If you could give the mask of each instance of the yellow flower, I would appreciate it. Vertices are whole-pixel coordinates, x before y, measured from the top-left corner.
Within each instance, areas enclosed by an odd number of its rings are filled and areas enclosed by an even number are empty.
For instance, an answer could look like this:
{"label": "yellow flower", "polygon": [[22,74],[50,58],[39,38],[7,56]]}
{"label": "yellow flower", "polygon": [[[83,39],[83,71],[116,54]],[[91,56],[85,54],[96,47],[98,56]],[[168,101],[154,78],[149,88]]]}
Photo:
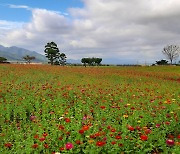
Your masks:
{"label": "yellow flower", "polygon": [[164,104],[167,104],[167,101],[164,101]]}
{"label": "yellow flower", "polygon": [[141,123],[140,119],[139,121],[136,122]]}
{"label": "yellow flower", "polygon": [[128,118],[128,115],[124,114],[126,115],[123,115],[124,118]]}
{"label": "yellow flower", "polygon": [[42,101],[45,101],[47,99],[43,98],[42,97]]}
{"label": "yellow flower", "polygon": [[128,106],[132,105],[128,103],[127,106]]}
{"label": "yellow flower", "polygon": [[88,141],[91,145],[94,141],[95,140],[88,140]]}

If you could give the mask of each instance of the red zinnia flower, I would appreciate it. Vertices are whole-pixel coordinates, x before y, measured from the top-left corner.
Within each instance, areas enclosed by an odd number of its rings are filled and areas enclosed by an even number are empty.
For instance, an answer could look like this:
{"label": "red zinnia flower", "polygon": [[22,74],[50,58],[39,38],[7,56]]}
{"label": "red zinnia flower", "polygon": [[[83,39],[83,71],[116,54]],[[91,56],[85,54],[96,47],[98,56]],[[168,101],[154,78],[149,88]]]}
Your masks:
{"label": "red zinnia flower", "polygon": [[156,124],[156,128],[159,128],[161,124]]}
{"label": "red zinnia flower", "polygon": [[148,136],[144,135],[141,135],[140,137],[142,141],[147,141],[148,140]]}
{"label": "red zinnia flower", "polygon": [[59,150],[62,151],[65,149],[64,147],[60,147]]}
{"label": "red zinnia flower", "polygon": [[111,132],[116,132],[116,130],[115,129],[111,129]]}
{"label": "red zinnia flower", "polygon": [[48,144],[44,144],[44,148],[48,149],[49,147],[49,145]]}
{"label": "red zinnia flower", "polygon": [[129,125],[128,128],[128,130],[133,131],[134,131],[134,128],[133,127]]}
{"label": "red zinnia flower", "polygon": [[141,130],[141,127],[140,126],[136,126],[136,130]]}
{"label": "red zinnia flower", "polygon": [[170,122],[168,121],[164,123],[167,125],[170,125]]}
{"label": "red zinnia flower", "polygon": [[38,139],[39,137],[37,133],[35,136],[34,134],[34,139]]}
{"label": "red zinnia flower", "polygon": [[145,134],[150,134],[152,131],[150,129],[146,129],[145,132]]}
{"label": "red zinnia flower", "polygon": [[122,137],[118,135],[114,138],[118,139],[122,139]]}
{"label": "red zinnia flower", "polygon": [[100,106],[101,109],[105,109],[107,107],[103,106]]}
{"label": "red zinnia flower", "polygon": [[94,134],[96,136],[94,137],[99,137],[101,134],[98,132]]}
{"label": "red zinnia flower", "polygon": [[84,133],[84,130],[79,130],[79,133],[82,134]]}
{"label": "red zinnia flower", "polygon": [[112,126],[107,126],[107,129],[110,129],[111,127]]}
{"label": "red zinnia flower", "polygon": [[61,136],[57,139],[62,140],[64,138]]}
{"label": "red zinnia flower", "polygon": [[180,139],[180,134],[176,137],[179,139]]}
{"label": "red zinnia flower", "polygon": [[68,123],[72,121],[68,118],[65,118],[65,121]]}
{"label": "red zinnia flower", "polygon": [[11,148],[12,146],[12,144],[10,143],[5,143],[4,146],[8,148]]}
{"label": "red zinnia flower", "polygon": [[43,142],[45,139],[45,137],[41,137],[40,139],[39,137],[39,141]]}
{"label": "red zinnia flower", "polygon": [[95,143],[97,144],[95,145],[100,147],[105,145],[107,143],[102,141],[98,141]]}
{"label": "red zinnia flower", "polygon": [[49,135],[47,133],[43,133],[44,138],[45,137]]}
{"label": "red zinnia flower", "polygon": [[94,138],[93,139],[97,137],[94,135],[90,135],[90,138]]}
{"label": "red zinnia flower", "polygon": [[34,144],[33,143],[32,148],[36,149],[34,148],[38,148],[38,144],[36,144],[38,143]]}
{"label": "red zinnia flower", "polygon": [[173,139],[175,137],[173,135],[169,134],[168,137],[169,139]]}
{"label": "red zinnia flower", "polygon": [[67,134],[69,137],[70,133],[71,132],[66,132],[66,136]]}
{"label": "red zinnia flower", "polygon": [[59,125],[59,130],[64,130],[65,128],[63,125]]}
{"label": "red zinnia flower", "polygon": [[99,131],[102,131],[104,129],[100,128],[99,127]]}
{"label": "red zinnia flower", "polygon": [[112,141],[111,144],[114,145],[116,144],[116,141]]}
{"label": "red zinnia flower", "polygon": [[106,141],[107,139],[107,137],[104,137],[103,140]]}
{"label": "red zinnia flower", "polygon": [[81,141],[80,140],[76,140],[76,144],[80,145],[81,143]]}
{"label": "red zinnia flower", "polygon": [[117,145],[120,147],[123,147],[123,144],[121,143]]}

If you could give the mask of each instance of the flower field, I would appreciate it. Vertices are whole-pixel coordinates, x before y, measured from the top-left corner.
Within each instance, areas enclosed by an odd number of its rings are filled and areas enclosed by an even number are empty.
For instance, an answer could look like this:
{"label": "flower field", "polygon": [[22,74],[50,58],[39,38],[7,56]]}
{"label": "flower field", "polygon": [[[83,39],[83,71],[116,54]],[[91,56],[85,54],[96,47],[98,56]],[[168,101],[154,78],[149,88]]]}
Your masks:
{"label": "flower field", "polygon": [[92,154],[99,153],[111,153],[109,154],[124,153],[180,153],[180,67],[85,67],[64,67],[44,65],[13,65],[0,65],[0,153],[4,154],[15,153],[75,153],[88,153]]}

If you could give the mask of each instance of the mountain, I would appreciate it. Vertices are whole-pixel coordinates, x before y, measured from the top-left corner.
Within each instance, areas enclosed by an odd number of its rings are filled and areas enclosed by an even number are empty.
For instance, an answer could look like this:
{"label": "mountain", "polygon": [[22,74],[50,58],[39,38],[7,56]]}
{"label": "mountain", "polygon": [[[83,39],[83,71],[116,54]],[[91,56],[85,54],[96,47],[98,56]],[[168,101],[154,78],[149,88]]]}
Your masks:
{"label": "mountain", "polygon": [[34,51],[32,51],[25,49],[14,46],[10,47],[5,47],[1,45],[0,46],[0,57],[4,57],[9,61],[23,61],[22,57],[27,56],[25,55],[34,56],[36,59],[32,62],[47,62],[47,60],[45,56],[38,53]]}

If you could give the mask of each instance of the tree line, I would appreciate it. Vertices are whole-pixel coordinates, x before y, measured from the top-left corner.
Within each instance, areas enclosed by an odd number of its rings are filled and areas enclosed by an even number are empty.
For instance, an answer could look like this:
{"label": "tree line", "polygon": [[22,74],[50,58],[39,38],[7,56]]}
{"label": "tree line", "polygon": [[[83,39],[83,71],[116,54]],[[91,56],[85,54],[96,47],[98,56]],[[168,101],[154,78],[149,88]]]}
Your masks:
{"label": "tree line", "polygon": [[[65,53],[60,53],[59,49],[56,43],[54,42],[49,42],[45,45],[45,49],[44,51],[46,58],[49,60],[48,64],[49,63],[52,65],[60,65],[64,66],[66,63],[66,57]],[[173,64],[173,61],[177,59],[179,57],[180,51],[180,47],[177,45],[166,45],[168,46],[164,47],[162,53],[165,55],[168,60],[170,60],[170,64]],[[92,66],[97,66],[101,65],[102,59],[103,58],[99,58],[94,57],[90,58],[83,58],[81,59],[81,63],[86,67],[87,65]],[[25,62],[30,64],[32,60],[34,60],[37,58],[33,56],[25,55],[27,56],[22,57]],[[161,61],[156,61],[156,64],[159,65],[164,65],[168,64],[168,61],[166,60],[159,60]],[[9,63],[5,57],[0,57],[0,63]],[[180,61],[179,62],[180,64]]]}
{"label": "tree line", "polygon": [[[52,42],[49,43],[47,43],[47,44],[44,51],[46,56],[50,62],[48,62],[52,65],[65,65],[67,56],[63,53],[60,53],[56,43]],[[166,45],[168,46],[164,47],[162,52],[170,62],[171,66],[173,64],[173,60],[177,59],[179,57],[180,51],[180,47],[177,45]],[[92,66],[99,66],[101,64],[102,60],[102,58],[99,58],[93,57],[91,58],[82,58],[81,61],[86,68],[87,65]],[[160,60],[162,61],[156,61],[156,64],[159,65],[163,65],[168,64],[168,61],[164,60]]]}
{"label": "tree line", "polygon": [[[50,64],[53,65],[63,65],[63,67],[66,63],[66,58],[67,58],[65,54],[66,53],[60,53],[59,49],[56,43],[52,42],[49,42],[45,47],[44,53],[45,51],[45,55],[48,59]],[[81,61],[86,68],[87,65],[92,66],[99,66],[102,61],[102,58],[98,58],[95,57],[91,58],[82,58]]]}

